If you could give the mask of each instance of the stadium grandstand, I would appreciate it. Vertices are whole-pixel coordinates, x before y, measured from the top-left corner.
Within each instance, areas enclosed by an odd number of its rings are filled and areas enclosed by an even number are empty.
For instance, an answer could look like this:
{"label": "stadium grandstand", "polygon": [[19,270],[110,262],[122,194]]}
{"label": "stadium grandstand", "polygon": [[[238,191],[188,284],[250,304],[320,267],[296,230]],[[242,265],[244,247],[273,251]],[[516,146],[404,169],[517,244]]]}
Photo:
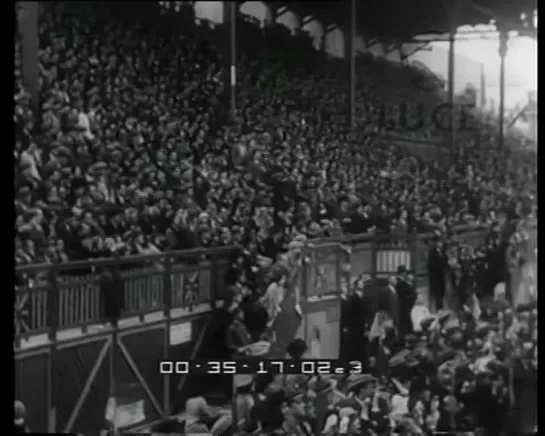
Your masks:
{"label": "stadium grandstand", "polygon": [[[397,0],[309,2],[116,2],[16,2],[14,118],[15,140],[15,282],[14,287],[15,431],[90,434],[335,435],[438,434],[528,435],[537,433],[537,68],[536,64],[537,4],[532,1],[469,0],[404,2]],[[272,359],[330,359],[357,362],[344,374],[234,375],[220,369],[232,365],[265,365]]]}

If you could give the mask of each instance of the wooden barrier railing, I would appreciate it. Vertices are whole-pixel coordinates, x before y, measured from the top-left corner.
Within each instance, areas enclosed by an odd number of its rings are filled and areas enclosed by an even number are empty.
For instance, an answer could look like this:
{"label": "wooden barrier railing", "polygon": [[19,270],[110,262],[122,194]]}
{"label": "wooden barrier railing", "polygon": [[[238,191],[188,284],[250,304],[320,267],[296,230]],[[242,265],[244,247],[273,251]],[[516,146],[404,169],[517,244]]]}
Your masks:
{"label": "wooden barrier railing", "polygon": [[191,307],[196,304],[207,302],[212,303],[222,296],[223,286],[223,277],[230,262],[234,247],[211,249],[201,249],[130,257],[71,262],[60,264],[44,264],[24,266],[16,268],[16,274],[22,285],[16,287],[15,314],[15,336],[16,342],[33,335],[45,333],[54,340],[57,330],[74,327],[81,327],[85,330],[90,325],[103,321],[100,285],[100,276],[96,271],[102,268],[114,266],[121,271],[124,301],[122,316],[140,316],[143,320],[144,314],[159,310],[169,313],[171,309],[181,307]]}
{"label": "wooden barrier railing", "polygon": [[[324,238],[317,240],[310,241],[307,258],[306,273],[301,284],[305,289],[307,297],[320,295],[339,289],[342,281],[365,274],[375,277],[395,274],[398,266],[403,265],[413,270],[417,276],[427,275],[427,257],[434,235],[433,233],[409,235],[403,238],[394,238],[390,235],[380,234],[349,235],[341,237]],[[488,231],[486,227],[460,226],[451,230],[454,236],[464,240],[464,243],[476,248],[484,243]],[[349,263],[350,268],[344,268]]]}
{"label": "wooden barrier railing", "polygon": [[[79,326],[84,329],[103,320],[101,300],[99,268],[114,266],[120,270],[124,288],[124,300],[123,317],[138,316],[142,319],[146,313],[162,310],[168,315],[172,308],[186,307],[191,309],[192,305],[202,303],[214,304],[224,293],[223,279],[235,247],[200,249],[140,256],[50,264],[30,265],[16,268],[16,274],[24,284],[16,288],[15,317],[15,335],[16,343],[30,336],[45,332],[53,341],[58,330]],[[376,275],[386,275],[394,273],[401,264],[413,269],[417,275],[426,274],[427,255],[433,234],[423,234],[395,239],[388,235],[372,235],[368,234],[313,240],[308,244],[307,261],[300,276],[300,286],[306,298],[340,291],[342,280],[363,274]],[[477,246],[484,241],[486,229],[460,228],[453,231],[463,237],[467,243]],[[347,263],[351,269],[347,273]]]}

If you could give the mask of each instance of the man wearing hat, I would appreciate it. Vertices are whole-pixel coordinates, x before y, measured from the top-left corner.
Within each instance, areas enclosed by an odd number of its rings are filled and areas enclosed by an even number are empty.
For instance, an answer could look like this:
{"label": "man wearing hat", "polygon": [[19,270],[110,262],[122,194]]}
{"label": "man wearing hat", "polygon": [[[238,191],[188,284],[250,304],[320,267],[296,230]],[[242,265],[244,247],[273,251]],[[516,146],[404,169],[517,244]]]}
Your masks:
{"label": "man wearing hat", "polygon": [[283,410],[285,418],[283,427],[287,433],[292,435],[311,436],[314,434],[313,429],[314,423],[311,416],[308,416],[308,409],[305,400],[305,390],[298,386],[294,386],[290,389],[287,389],[286,394],[286,401]]}
{"label": "man wearing hat", "polygon": [[244,313],[241,307],[236,307],[233,312],[233,320],[228,328],[226,338],[227,346],[232,353],[237,354],[244,352],[246,348],[251,342],[251,337],[244,323]]}
{"label": "man wearing hat", "polygon": [[252,425],[253,426],[250,414],[256,402],[256,401],[251,392],[253,381],[253,376],[248,374],[242,375],[233,375],[233,386],[235,393],[235,418],[237,421],[237,428],[240,430],[248,430],[253,431]]}
{"label": "man wearing hat", "polygon": [[412,284],[408,282],[409,273],[405,265],[401,265],[397,268],[398,280],[396,286],[395,285],[399,307],[399,322],[398,331],[400,336],[404,336],[411,333],[413,329],[411,317],[411,311],[415,303],[417,295]]}
{"label": "man wearing hat", "polygon": [[348,398],[340,401],[329,408],[326,418],[323,423],[317,428],[321,429],[321,434],[326,435],[346,434],[347,422],[348,422],[347,418],[356,416],[360,414],[361,410],[358,402],[352,398]]}
{"label": "man wearing hat", "polygon": [[516,351],[513,367],[511,371],[513,400],[511,421],[512,435],[528,435],[537,434],[537,429],[538,411],[537,404],[538,394],[537,365],[532,364],[532,360],[537,363],[535,352],[537,345],[534,345],[534,349],[525,350],[524,344]]}
{"label": "man wearing hat", "polygon": [[427,268],[428,272],[430,298],[431,296],[430,306],[432,309],[439,310],[443,308],[443,302],[446,290],[446,275],[448,267],[448,260],[443,242],[437,238],[434,245],[430,250],[428,254]]}
{"label": "man wearing hat", "polygon": [[365,321],[366,315],[369,311],[369,303],[365,297],[363,287],[363,283],[360,283],[349,297],[347,303],[344,307],[346,311],[343,335],[345,339],[345,346],[343,352],[343,357],[347,360],[352,360],[366,362],[365,335],[366,328]]}
{"label": "man wearing hat", "polygon": [[[353,378],[348,384],[347,389],[350,395],[346,401],[354,401],[356,404],[355,408],[359,413],[362,428],[372,432],[382,432],[388,427],[387,419],[389,406],[385,396],[385,392],[377,384],[377,379],[369,374],[363,374]],[[344,405],[342,401],[337,405],[337,409]]]}
{"label": "man wearing hat", "polygon": [[232,417],[230,412],[226,411],[222,411],[218,408],[210,407],[204,397],[194,397],[186,400],[185,410],[186,414],[185,421],[185,434],[209,434],[222,435],[232,424]]}
{"label": "man wearing hat", "polygon": [[123,284],[119,270],[115,266],[102,268],[100,278],[100,291],[103,313],[105,318],[113,327],[117,327],[119,318],[123,309],[124,298],[123,297]]}
{"label": "man wearing hat", "polygon": [[333,406],[334,400],[337,396],[333,389],[333,381],[320,378],[313,381],[315,382],[309,384],[309,388],[315,392],[316,396],[314,399],[314,406],[316,417],[316,424],[317,428],[322,429],[328,417],[331,413]]}
{"label": "man wearing hat", "polygon": [[349,398],[357,402],[360,408],[364,406],[366,399],[372,398],[374,393],[377,388],[377,379],[369,374],[360,374],[362,375],[351,376],[347,382],[347,389]]}
{"label": "man wearing hat", "polygon": [[[389,315],[395,326],[396,330],[399,328],[399,308],[400,304],[396,289],[397,282],[397,278],[393,276],[388,278],[388,283],[387,287],[380,292],[377,299],[377,311],[383,311]],[[409,317],[410,320],[410,314]]]}

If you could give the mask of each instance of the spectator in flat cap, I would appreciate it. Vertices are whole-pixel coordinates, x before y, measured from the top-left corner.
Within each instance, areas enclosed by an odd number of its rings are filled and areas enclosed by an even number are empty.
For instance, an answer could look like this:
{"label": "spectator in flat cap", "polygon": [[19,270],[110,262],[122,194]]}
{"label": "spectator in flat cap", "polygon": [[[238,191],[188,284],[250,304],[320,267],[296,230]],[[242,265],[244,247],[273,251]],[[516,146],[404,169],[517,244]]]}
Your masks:
{"label": "spectator in flat cap", "polygon": [[399,308],[398,310],[399,314],[399,324],[398,328],[400,336],[403,336],[412,333],[413,327],[411,317],[411,311],[417,298],[417,294],[413,284],[408,281],[409,272],[404,265],[400,265],[397,270],[397,273],[399,277],[395,288],[398,300]]}
{"label": "spectator in flat cap", "polygon": [[443,301],[445,296],[446,288],[447,259],[445,247],[441,241],[437,241],[434,247],[429,250],[428,257],[428,263],[427,265],[428,271],[430,295],[432,299],[432,306],[435,310],[439,310],[443,308]]}
{"label": "spectator in flat cap", "polygon": [[251,344],[251,337],[244,323],[244,312],[240,307],[236,307],[233,313],[233,319],[226,333],[226,338],[227,346],[232,353],[238,354],[246,352],[247,346]]}

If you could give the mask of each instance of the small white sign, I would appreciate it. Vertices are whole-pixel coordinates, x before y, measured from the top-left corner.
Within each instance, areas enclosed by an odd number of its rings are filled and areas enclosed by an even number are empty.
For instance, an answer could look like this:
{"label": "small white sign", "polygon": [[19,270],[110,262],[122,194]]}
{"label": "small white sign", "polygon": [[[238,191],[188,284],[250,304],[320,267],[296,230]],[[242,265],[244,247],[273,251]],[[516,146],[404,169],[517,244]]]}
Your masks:
{"label": "small white sign", "polygon": [[144,400],[140,400],[133,403],[118,406],[116,411],[115,428],[121,428],[137,424],[145,420],[144,405]]}
{"label": "small white sign", "polygon": [[190,342],[192,337],[192,326],[191,322],[184,322],[182,323],[175,324],[170,327],[170,345],[177,345]]}
{"label": "small white sign", "polygon": [[108,399],[105,416],[105,419],[113,423],[116,428],[121,428],[137,424],[145,420],[144,400],[139,400],[135,402],[127,404],[118,405],[116,400],[113,396]]}

